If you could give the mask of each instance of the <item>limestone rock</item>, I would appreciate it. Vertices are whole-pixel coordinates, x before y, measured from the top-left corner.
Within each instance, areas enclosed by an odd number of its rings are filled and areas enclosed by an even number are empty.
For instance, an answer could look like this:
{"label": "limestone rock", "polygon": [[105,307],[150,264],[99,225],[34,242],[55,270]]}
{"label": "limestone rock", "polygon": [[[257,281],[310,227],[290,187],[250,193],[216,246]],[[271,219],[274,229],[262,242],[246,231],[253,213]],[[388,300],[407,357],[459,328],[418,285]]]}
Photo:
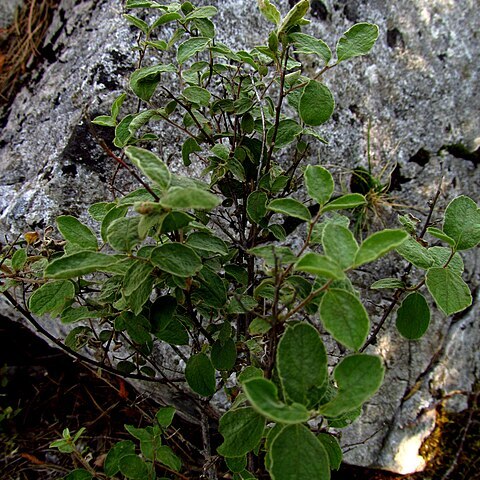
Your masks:
{"label": "limestone rock", "polygon": [[[377,22],[382,33],[371,55],[335,67],[324,79],[336,96],[337,107],[333,119],[325,126],[323,134],[331,144],[319,147],[309,162],[331,166],[348,185],[351,168],[367,164],[366,143],[369,118],[371,122],[371,149],[374,172],[378,175],[392,173],[392,202],[412,206],[423,219],[439,182],[443,185],[438,207],[441,211],[455,195],[466,194],[477,200],[479,188],[480,98],[478,91],[480,39],[478,35],[479,13],[473,0],[455,1],[400,0],[396,2],[353,0],[312,1],[310,31],[333,47],[341,34],[357,21]],[[128,75],[135,68],[131,48],[136,35],[122,19],[120,0],[87,1],[62,0],[47,41],[51,55],[15,99],[0,133],[0,229],[9,235],[29,229],[45,229],[59,214],[70,213],[84,218],[87,205],[110,196],[109,185],[115,168],[89,133],[83,116],[106,113],[113,99],[126,87]],[[417,455],[419,445],[434,427],[436,403],[454,390],[472,390],[480,371],[476,345],[480,342],[478,295],[472,308],[463,315],[448,319],[436,313],[429,332],[419,343],[402,340],[388,323],[372,350],[383,355],[387,368],[386,383],[365,409],[365,415],[342,433],[346,461],[352,464],[381,467],[404,473],[423,467]],[[220,37],[233,47],[251,48],[265,37],[269,28],[256,12],[256,0],[200,2],[218,5]],[[174,155],[172,169],[180,169],[177,157],[180,134],[166,130],[159,148],[162,156]],[[478,251],[468,255],[465,276],[474,290],[479,286]],[[377,212],[388,223],[394,215],[388,205]],[[365,287],[378,277],[378,271],[364,274]],[[381,265],[401,272],[404,264],[399,260],[395,266]],[[118,185],[128,190],[130,181],[125,176]],[[287,1],[278,2],[284,11],[288,8]],[[48,328],[58,332],[58,326],[50,322]],[[314,73],[318,67],[311,63],[308,68]],[[465,408],[458,401],[451,408]],[[382,306],[389,299],[377,298]],[[14,315],[5,305],[4,314]]]}

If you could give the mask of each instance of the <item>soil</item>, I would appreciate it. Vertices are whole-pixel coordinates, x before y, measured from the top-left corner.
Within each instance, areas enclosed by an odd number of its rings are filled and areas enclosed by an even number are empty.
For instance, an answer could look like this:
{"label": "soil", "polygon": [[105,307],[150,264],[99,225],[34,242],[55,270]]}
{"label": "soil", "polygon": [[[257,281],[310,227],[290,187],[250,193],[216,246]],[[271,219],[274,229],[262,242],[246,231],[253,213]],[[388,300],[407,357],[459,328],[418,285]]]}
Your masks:
{"label": "soil", "polygon": [[[143,397],[121,379],[97,373],[72,360],[62,352],[51,348],[37,336],[17,323],[2,318],[0,330],[0,416],[11,406],[12,413],[0,422],[0,479],[5,480],[60,480],[71,470],[78,467],[70,456],[49,447],[51,442],[60,438],[63,429],[68,427],[72,432],[86,426],[84,453],[90,464],[100,468],[105,455],[115,442],[129,438],[124,428],[125,423],[146,427],[159,406],[153,400]],[[441,429],[435,432],[429,447],[431,459],[429,466],[424,473],[403,476],[381,471],[343,465],[339,472],[333,472],[331,480],[469,480],[480,479],[480,407],[476,403],[467,411],[454,417],[442,415]],[[159,474],[172,479],[180,478],[201,479],[201,433],[191,426],[183,424],[177,419],[174,423],[169,440],[170,445],[185,463],[181,477],[158,468]],[[188,437],[179,437],[178,430]],[[465,435],[465,424],[469,429]]]}

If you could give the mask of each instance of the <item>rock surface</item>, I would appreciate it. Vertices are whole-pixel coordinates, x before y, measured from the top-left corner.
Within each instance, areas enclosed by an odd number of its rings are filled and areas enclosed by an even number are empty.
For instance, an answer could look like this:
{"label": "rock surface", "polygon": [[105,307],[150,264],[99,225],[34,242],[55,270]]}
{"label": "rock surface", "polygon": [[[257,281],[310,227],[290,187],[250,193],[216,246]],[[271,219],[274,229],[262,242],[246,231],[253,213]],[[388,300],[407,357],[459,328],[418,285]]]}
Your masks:
{"label": "rock surface", "polygon": [[[443,176],[439,207],[440,211],[457,194],[466,194],[477,200],[479,188],[480,98],[478,94],[480,38],[478,28],[480,13],[473,0],[401,0],[391,3],[380,0],[312,1],[311,31],[333,47],[341,33],[359,20],[377,23],[382,34],[371,55],[336,67],[325,79],[336,96],[337,111],[322,132],[331,144],[319,147],[311,162],[329,165],[346,180],[352,167],[367,164],[366,145],[368,122],[371,118],[371,150],[375,173],[394,171],[392,182],[394,202],[415,207],[422,219]],[[128,73],[133,70],[135,60],[130,53],[135,33],[122,21],[120,0],[88,1],[62,0],[46,42],[51,54],[15,99],[0,135],[0,230],[9,234],[27,229],[45,229],[61,213],[84,216],[87,205],[107,197],[114,167],[92,138],[83,119],[86,110],[92,116],[107,112],[112,100],[126,87]],[[446,320],[440,313],[434,316],[428,335],[418,343],[401,340],[388,323],[374,348],[384,359],[388,370],[384,387],[365,408],[365,416],[342,433],[346,461],[352,464],[381,467],[403,473],[423,468],[417,449],[435,424],[435,406],[454,390],[471,390],[480,379],[480,361],[476,346],[480,343],[479,299],[476,292],[474,306],[464,314]],[[256,13],[256,0],[201,2],[218,5],[220,37],[233,47],[252,47],[264,38],[269,28]],[[479,283],[478,250],[467,257],[465,277],[477,293]],[[166,156],[177,151],[178,133],[165,132],[161,152]],[[452,409],[466,408],[461,395],[448,400]],[[366,271],[364,281],[367,286],[373,277]],[[388,209],[377,212],[388,220]],[[14,315],[5,304],[3,314]],[[378,304],[388,303],[388,298],[378,298]],[[278,2],[285,12],[288,1]],[[403,263],[398,260],[397,271],[403,270]],[[59,327],[47,322],[53,332]],[[128,188],[126,177],[121,185]]]}
{"label": "rock surface", "polygon": [[11,24],[15,17],[15,11],[23,5],[23,0],[4,0],[0,5],[0,28],[6,28]]}

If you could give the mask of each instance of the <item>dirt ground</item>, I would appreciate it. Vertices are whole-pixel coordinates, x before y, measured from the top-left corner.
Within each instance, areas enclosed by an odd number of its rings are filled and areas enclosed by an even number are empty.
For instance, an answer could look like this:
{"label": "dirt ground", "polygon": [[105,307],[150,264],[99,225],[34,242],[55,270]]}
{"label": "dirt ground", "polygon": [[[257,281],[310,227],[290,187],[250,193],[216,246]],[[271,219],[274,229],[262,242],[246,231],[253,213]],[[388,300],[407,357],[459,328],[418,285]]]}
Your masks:
{"label": "dirt ground", "polygon": [[[51,348],[28,330],[3,318],[0,323],[0,415],[10,411],[0,423],[0,480],[59,480],[75,467],[72,457],[49,447],[51,442],[61,437],[62,430],[67,426],[72,432],[86,426],[84,449],[92,465],[99,465],[112,444],[128,437],[124,428],[125,423],[141,426],[148,425],[147,418],[152,417],[158,407],[153,401],[142,397],[120,379],[113,377],[99,378],[96,373],[73,361],[62,353]],[[435,452],[426,473],[406,476],[343,465],[339,472],[333,472],[332,480],[448,480],[469,480],[480,479],[480,415],[477,404],[469,412],[444,422],[443,429],[436,440],[443,448]],[[158,473],[168,478],[201,479],[201,434],[190,426],[183,425],[177,420],[173,425],[170,445],[185,462],[181,477],[158,468]],[[181,438],[176,432],[178,428],[188,438]],[[469,428],[466,436],[464,425],[469,422]],[[457,456],[460,444],[462,452]]]}

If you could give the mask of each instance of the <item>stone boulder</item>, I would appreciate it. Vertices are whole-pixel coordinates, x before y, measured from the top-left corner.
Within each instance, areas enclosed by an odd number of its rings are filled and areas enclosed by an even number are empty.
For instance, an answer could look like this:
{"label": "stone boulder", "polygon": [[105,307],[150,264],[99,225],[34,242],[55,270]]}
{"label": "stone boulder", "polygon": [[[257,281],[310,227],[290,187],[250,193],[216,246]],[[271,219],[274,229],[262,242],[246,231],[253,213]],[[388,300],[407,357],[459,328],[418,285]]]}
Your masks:
{"label": "stone boulder", "polygon": [[[373,172],[385,179],[391,176],[391,193],[388,202],[412,207],[422,219],[440,183],[439,212],[457,194],[466,194],[477,200],[479,188],[480,98],[478,94],[480,38],[478,34],[480,12],[472,2],[405,0],[394,2],[355,0],[311,0],[311,32],[334,46],[339,36],[355,22],[367,21],[379,24],[381,35],[371,54],[331,70],[324,78],[336,97],[337,108],[332,120],[324,128],[323,135],[331,143],[320,146],[309,161],[329,166],[347,183],[352,168],[367,164],[367,129],[371,121],[370,138]],[[2,236],[33,229],[45,230],[59,214],[69,213],[85,219],[87,205],[110,197],[109,184],[116,169],[88,131],[84,115],[106,114],[113,99],[127,87],[128,74],[135,68],[131,48],[136,34],[121,18],[122,6],[120,0],[62,0],[45,43],[49,55],[18,95],[2,121],[0,137],[0,228]],[[427,336],[416,343],[401,339],[389,321],[369,351],[381,353],[387,368],[385,385],[367,406],[362,418],[342,433],[346,461],[355,465],[376,466],[402,473],[420,470],[425,465],[417,450],[435,426],[436,407],[447,398],[450,409],[466,409],[465,397],[451,392],[472,390],[479,380],[480,362],[476,347],[480,342],[478,287],[479,283],[478,250],[465,258],[465,276],[474,292],[474,305],[464,313],[448,319],[436,312]],[[217,22],[221,39],[233,47],[250,48],[262,41],[270,28],[257,13],[255,0],[201,1],[205,4],[215,4],[219,10]],[[163,156],[176,155],[181,137],[177,132],[165,131],[160,146]],[[388,224],[395,216],[385,201],[374,214]],[[397,256],[395,265],[381,264],[386,273],[402,272],[404,264]],[[388,298],[378,297],[373,318],[379,318]],[[367,287],[379,273],[366,271],[363,280]],[[47,319],[43,323],[54,333],[61,334],[57,324]],[[10,307],[2,302],[3,315],[16,316]],[[121,188],[130,188],[127,177],[120,179]],[[288,1],[277,1],[284,12],[289,8]],[[180,162],[173,160],[172,169],[180,169]],[[315,73],[316,64],[307,66]]]}

